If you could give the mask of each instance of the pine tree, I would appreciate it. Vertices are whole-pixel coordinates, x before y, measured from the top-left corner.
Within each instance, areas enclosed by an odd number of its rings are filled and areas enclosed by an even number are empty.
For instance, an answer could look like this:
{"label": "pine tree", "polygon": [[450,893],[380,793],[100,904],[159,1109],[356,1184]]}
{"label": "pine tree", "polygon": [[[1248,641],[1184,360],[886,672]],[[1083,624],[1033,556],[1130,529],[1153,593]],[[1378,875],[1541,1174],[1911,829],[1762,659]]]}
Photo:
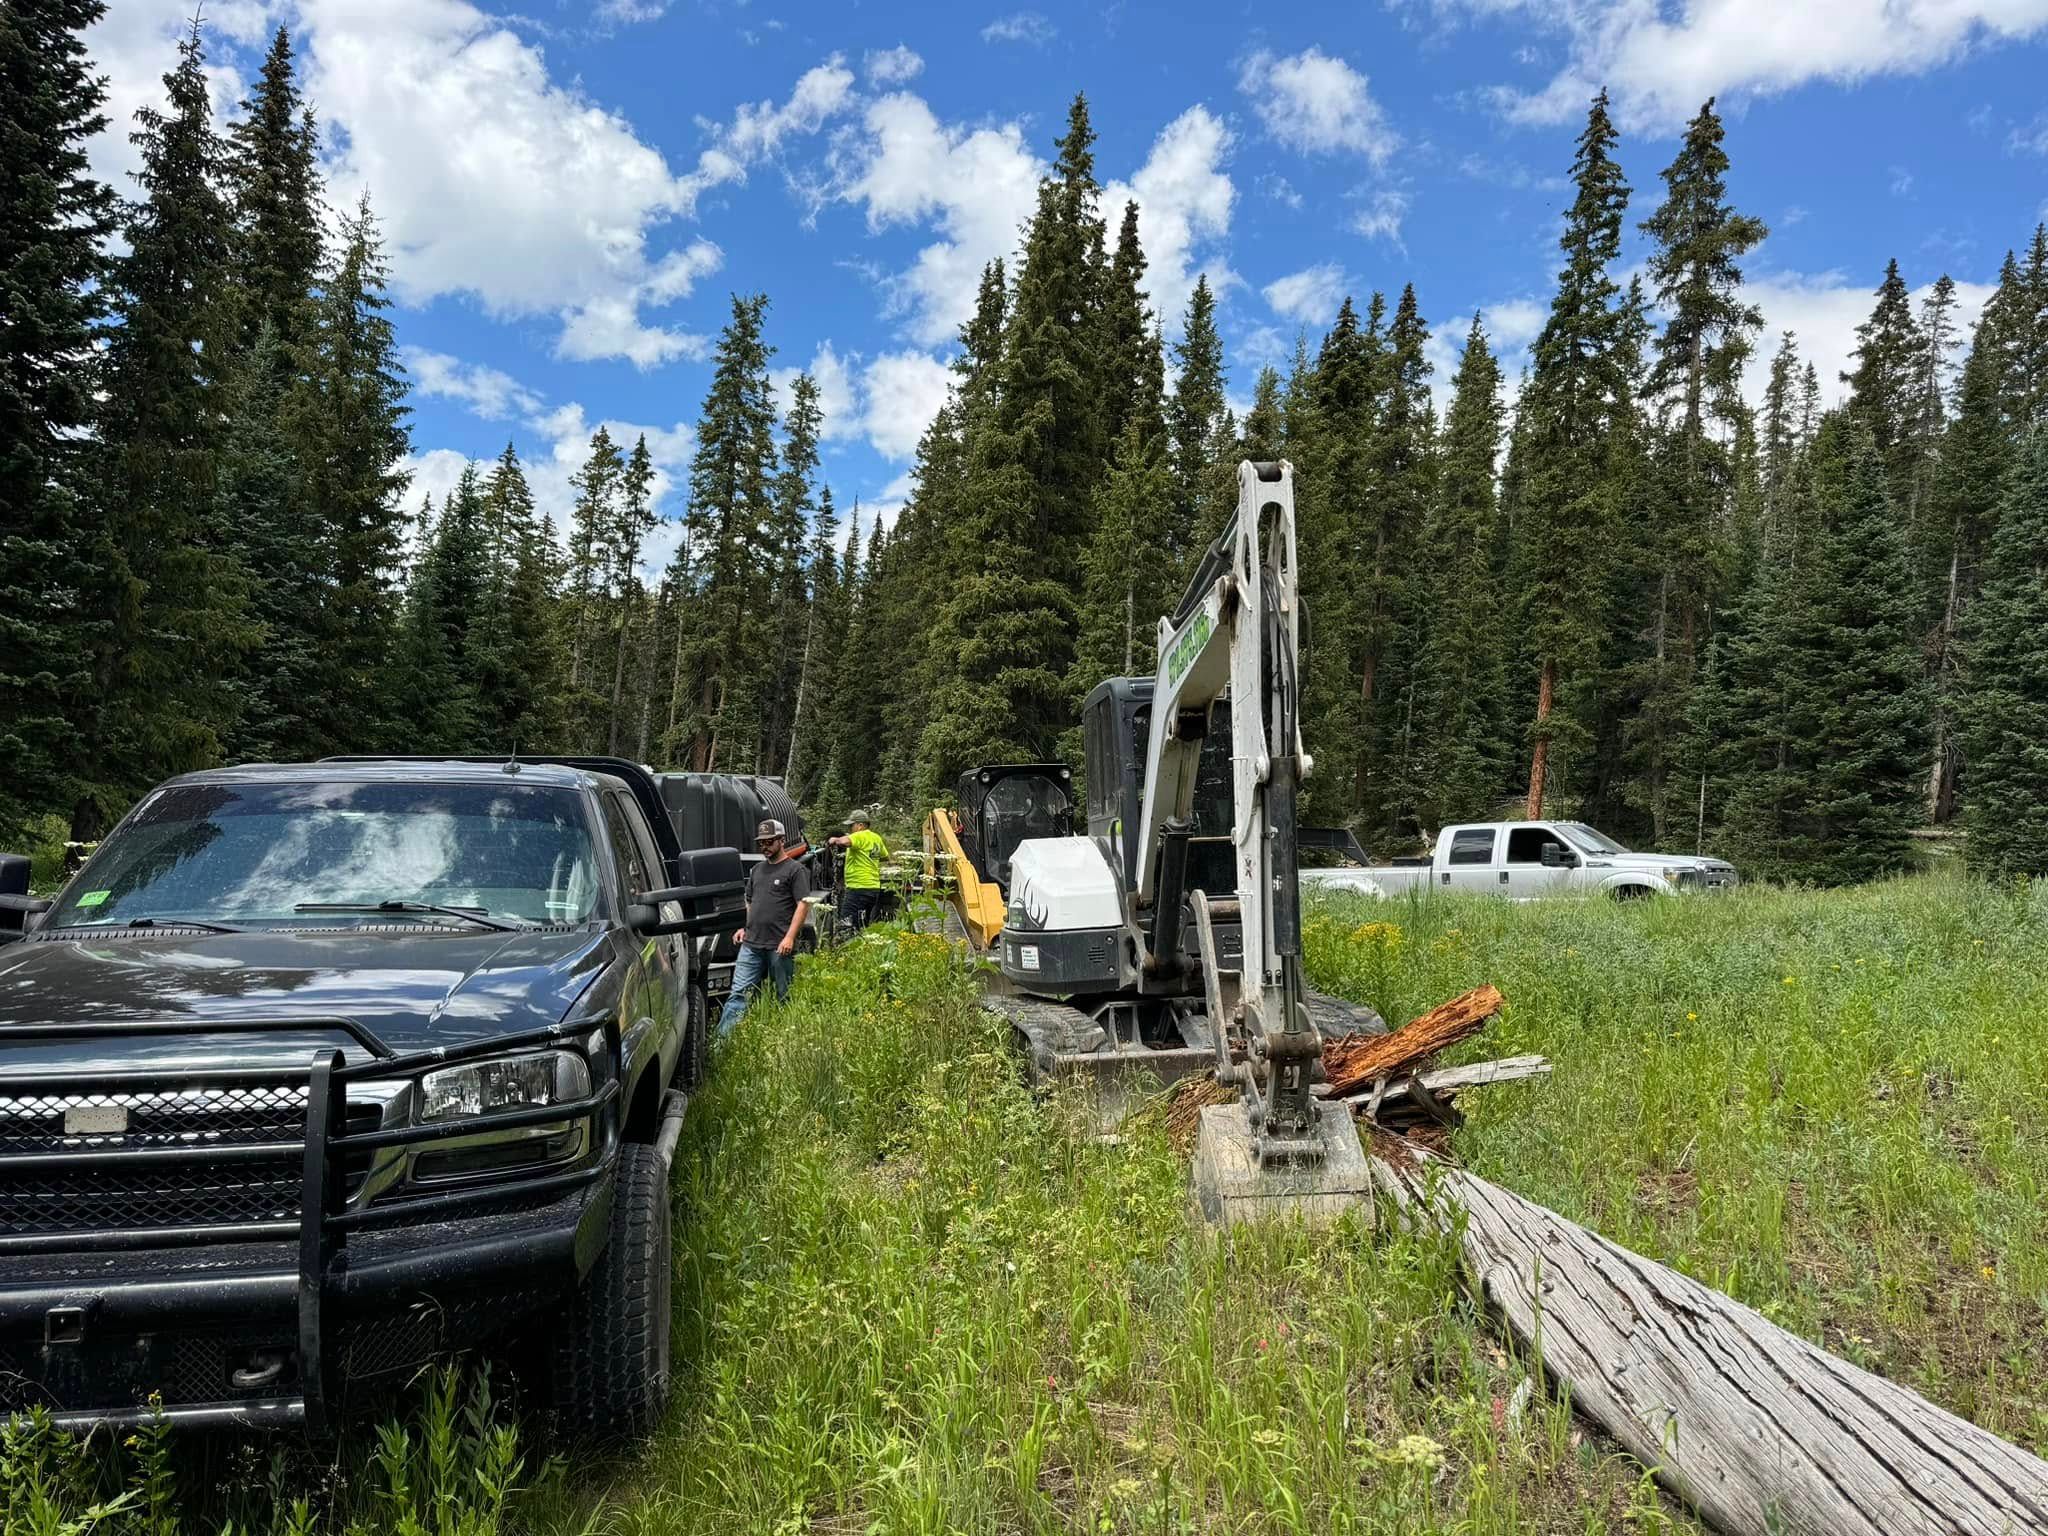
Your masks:
{"label": "pine tree", "polygon": [[1891,494],[1903,512],[1908,511],[1917,474],[1916,455],[1918,444],[1913,429],[1915,393],[1925,370],[1925,343],[1914,320],[1910,296],[1895,259],[1891,259],[1877,291],[1872,316],[1858,326],[1854,368],[1841,376],[1850,386],[1849,409],[1868,429],[1884,462]]}
{"label": "pine tree", "polygon": [[766,546],[777,466],[768,364],[773,351],[763,336],[766,295],[732,298],[731,317],[720,336],[698,428],[698,444],[691,469],[691,506],[686,525],[696,563],[696,631],[685,643],[685,669],[692,695],[682,717],[684,735],[669,751],[696,771],[751,769],[758,745],[765,690],[765,615],[755,596],[763,561],[772,559]]}
{"label": "pine tree", "polygon": [[1164,428],[1159,416],[1163,391],[1163,360],[1142,286],[1147,264],[1139,237],[1139,210],[1135,200],[1125,206],[1117,244],[1108,266],[1102,309],[1101,371],[1104,403],[1103,440],[1111,454],[1117,454],[1125,427],[1134,415],[1141,418],[1140,432],[1149,437]]}
{"label": "pine tree", "polygon": [[444,501],[439,518],[428,525],[423,515],[424,545],[403,600],[400,635],[392,657],[398,704],[396,716],[405,739],[426,751],[459,752],[473,750],[480,725],[478,679],[472,665],[473,633],[485,620],[482,602],[489,585],[486,518],[475,464],[469,464]]}
{"label": "pine tree", "polygon": [[818,443],[823,421],[817,385],[807,372],[795,379],[784,421],[780,471],[775,488],[771,539],[777,555],[774,595],[773,667],[765,716],[762,757],[765,772],[785,774],[806,642],[806,547],[816,506],[814,484],[819,462]]}
{"label": "pine tree", "polygon": [[1792,492],[1794,466],[1804,445],[1799,416],[1799,361],[1794,333],[1785,331],[1772,361],[1764,401],[1762,422],[1761,465],[1763,513],[1759,536],[1764,547],[1768,549],[1784,516],[1784,504]]}
{"label": "pine tree", "polygon": [[1798,527],[1762,572],[1752,618],[1737,625],[1718,714],[1730,737],[1724,756],[1729,851],[1762,877],[1836,883],[1867,879],[1905,866],[1919,809],[1928,713],[1909,546],[1870,430],[1852,415],[1837,413],[1823,421],[1802,483]]}
{"label": "pine tree", "polygon": [[1636,746],[1656,838],[1661,844],[1672,810],[1666,798],[1690,799],[1690,786],[1676,783],[1674,765],[1691,711],[1690,696],[1716,590],[1715,573],[1726,566],[1724,542],[1733,518],[1735,475],[1728,439],[1748,420],[1739,382],[1762,313],[1742,299],[1741,259],[1768,234],[1761,220],[1737,213],[1727,200],[1722,124],[1710,98],[1689,125],[1677,157],[1663,171],[1666,199],[1640,227],[1656,242],[1647,264],[1658,302],[1669,318],[1655,350],[1646,391],[1660,411],[1662,482],[1648,534],[1647,654],[1638,663]]}
{"label": "pine tree", "polygon": [[1510,590],[1516,594],[1520,635],[1535,688],[1528,815],[1543,815],[1553,743],[1574,744],[1586,735],[1570,711],[1558,717],[1559,690],[1573,687],[1577,668],[1594,666],[1607,627],[1602,567],[1587,552],[1603,549],[1610,520],[1608,439],[1629,394],[1621,347],[1623,318],[1610,268],[1619,255],[1621,226],[1629,189],[1611,154],[1617,137],[1603,92],[1595,98],[1577,145],[1572,177],[1576,191],[1560,242],[1566,260],[1548,318],[1534,346],[1534,367],[1522,399],[1511,457],[1518,485],[1513,505]]}
{"label": "pine tree", "polygon": [[276,338],[278,364],[297,374],[307,370],[306,352],[318,317],[314,296],[321,266],[321,190],[315,125],[297,87],[288,30],[278,26],[251,96],[242,102],[242,115],[229,129],[226,169],[235,207],[236,236],[234,302],[237,343],[246,348],[267,324]]}
{"label": "pine tree", "polygon": [[606,751],[615,756],[624,751],[634,721],[626,712],[625,689],[628,656],[635,653],[635,623],[645,602],[637,571],[641,551],[657,520],[651,501],[654,469],[644,435],[640,435],[622,470],[613,519],[606,532],[613,657],[613,672],[605,735]]}
{"label": "pine tree", "polygon": [[1498,590],[1495,461],[1505,427],[1498,366],[1488,347],[1480,316],[1475,315],[1465,342],[1446,419],[1432,511],[1420,557],[1424,588],[1417,611],[1427,618],[1417,662],[1418,761],[1423,771],[1417,814],[1425,829],[1489,815],[1506,789],[1506,700],[1501,613],[1484,595]]}
{"label": "pine tree", "polygon": [[463,662],[476,687],[476,715],[472,741],[477,751],[545,750],[561,739],[560,705],[567,673],[557,645],[552,567],[553,539],[538,520],[534,499],[515,449],[509,442],[483,483],[479,510],[486,588],[480,620],[469,625]]}
{"label": "pine tree", "polygon": [[248,584],[248,611],[261,633],[239,670],[236,727],[224,744],[225,754],[235,760],[294,761],[318,754],[325,742],[314,712],[325,672],[318,623],[327,595],[327,547],[320,530],[302,514],[303,477],[290,400],[296,390],[283,363],[276,331],[266,323],[238,357],[225,383],[226,429],[220,446],[215,521],[224,532],[229,552]]}
{"label": "pine tree", "polygon": [[83,702],[71,832],[75,841],[93,840],[145,788],[163,774],[213,763],[233,725],[235,660],[256,638],[244,615],[243,583],[215,520],[217,455],[223,436],[221,295],[230,252],[227,208],[221,190],[222,149],[211,122],[201,37],[196,24],[180,44],[177,65],[165,76],[166,110],[146,106],[137,115],[138,181],[145,195],[127,224],[128,253],[117,262],[109,288],[118,325],[109,333],[100,429],[105,468],[98,478],[96,527],[86,547],[80,611],[99,616],[84,636],[92,673],[91,698]]}
{"label": "pine tree", "polygon": [[788,791],[800,804],[809,803],[829,758],[829,747],[822,742],[822,727],[830,702],[825,695],[826,686],[836,675],[839,649],[847,623],[847,602],[839,555],[839,523],[829,486],[821,487],[806,560],[806,581],[809,597],[805,618],[805,636],[785,774]]}
{"label": "pine tree", "polygon": [[2048,829],[2040,809],[2048,800],[2048,428],[2036,427],[2027,439],[2003,488],[1996,536],[1991,546],[1983,590],[1966,623],[1965,676],[1960,711],[1969,771],[1966,814],[1970,866],[1993,876],[2048,876]]}
{"label": "pine tree", "polygon": [[1367,729],[1367,752],[1358,805],[1365,824],[1398,835],[1410,820],[1422,788],[1414,745],[1416,647],[1422,615],[1416,587],[1421,558],[1420,544],[1433,495],[1435,421],[1429,394],[1428,331],[1411,285],[1405,286],[1388,331],[1383,393],[1377,408],[1371,461],[1372,497],[1367,547],[1362,552],[1361,624],[1358,630],[1361,702]]}
{"label": "pine tree", "polygon": [[1173,501],[1161,549],[1180,580],[1190,575],[1228,513],[1217,504],[1215,450],[1227,412],[1222,343],[1215,324],[1215,299],[1205,274],[1198,277],[1184,319],[1182,336],[1171,348],[1177,367],[1174,392],[1166,412],[1172,439]]}
{"label": "pine tree", "polygon": [[569,482],[576,498],[571,511],[568,574],[563,621],[570,663],[567,693],[564,702],[569,737],[579,751],[595,751],[603,742],[607,729],[606,701],[601,677],[610,670],[610,646],[604,643],[608,616],[614,609],[613,533],[621,521],[619,506],[626,467],[624,458],[606,426],[600,424],[591,437],[589,456]]}
{"label": "pine tree", "polygon": [[339,254],[324,279],[314,363],[318,411],[307,491],[327,545],[326,576],[331,585],[320,630],[328,663],[316,710],[325,738],[337,751],[360,744],[366,732],[389,738],[389,725],[364,718],[366,703],[378,699],[400,606],[395,580],[408,521],[402,498],[410,482],[406,390],[388,310],[388,274],[377,226],[366,195],[338,230]]}
{"label": "pine tree", "polygon": [[90,578],[81,561],[91,517],[91,447],[85,435],[93,421],[99,376],[93,342],[106,310],[102,243],[116,226],[116,199],[90,176],[85,145],[104,127],[104,86],[86,57],[82,34],[105,13],[100,0],[15,0],[0,15],[0,85],[6,128],[0,144],[0,357],[0,664],[0,841],[29,815],[68,802],[75,768],[73,720],[90,687],[85,624],[73,597]]}

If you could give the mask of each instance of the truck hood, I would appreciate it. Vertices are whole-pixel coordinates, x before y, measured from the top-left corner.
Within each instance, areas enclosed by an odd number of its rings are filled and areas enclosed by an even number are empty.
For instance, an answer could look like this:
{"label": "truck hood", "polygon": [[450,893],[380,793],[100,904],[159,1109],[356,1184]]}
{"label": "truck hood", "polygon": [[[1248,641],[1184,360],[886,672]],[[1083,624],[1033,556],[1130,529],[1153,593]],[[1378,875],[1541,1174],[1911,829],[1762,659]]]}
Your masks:
{"label": "truck hood", "polygon": [[[556,1024],[608,964],[610,937],[601,927],[504,933],[407,926],[316,933],[264,931],[216,935],[30,939],[0,947],[0,1026],[88,1026],[42,1042],[31,1036],[0,1041],[0,1075],[216,1064],[303,1066],[315,1049],[340,1046],[353,1061],[367,1057],[367,1048],[323,1019],[349,1018],[397,1054]],[[260,1032],[208,1030],[210,1023],[306,1020],[305,1027]],[[131,1026],[146,1023],[169,1027],[138,1034]]]}
{"label": "truck hood", "polygon": [[1661,879],[1667,870],[1689,870],[1722,877],[1733,876],[1733,866],[1722,860],[1699,856],[1673,856],[1650,853],[1631,852],[1617,855],[1586,855],[1584,867],[1597,874],[1618,871],[1652,874]]}

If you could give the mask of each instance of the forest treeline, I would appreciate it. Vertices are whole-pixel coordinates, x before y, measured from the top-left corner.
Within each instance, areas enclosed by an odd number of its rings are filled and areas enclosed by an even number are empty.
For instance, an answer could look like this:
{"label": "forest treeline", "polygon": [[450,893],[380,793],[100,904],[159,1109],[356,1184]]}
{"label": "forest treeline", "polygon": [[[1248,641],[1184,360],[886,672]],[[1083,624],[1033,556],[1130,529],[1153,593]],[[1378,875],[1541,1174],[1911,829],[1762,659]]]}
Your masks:
{"label": "forest treeline", "polygon": [[[142,166],[133,200],[92,182],[83,152],[104,98],[79,38],[100,0],[19,0],[0,19],[10,130],[0,155],[0,510],[0,833],[52,816],[87,840],[160,776],[220,761],[355,751],[606,751],[664,765],[779,774],[810,807],[931,804],[972,763],[1078,755],[1077,706],[1103,676],[1151,670],[1154,631],[1233,506],[1239,458],[1295,463],[1307,626],[1304,720],[1317,765],[1307,811],[1386,849],[1410,846],[1449,821],[1511,810],[1579,815],[1642,845],[1723,852],[1763,877],[1853,880],[1904,865],[1913,827],[1966,818],[1972,863],[1996,872],[2048,870],[2048,231],[2036,228],[1966,338],[1947,277],[1916,305],[1894,261],[1884,269],[1837,408],[1793,335],[1762,339],[1741,266],[1768,231],[1730,203],[1721,121],[1708,101],[1643,199],[1625,178],[1603,93],[1578,136],[1552,304],[1513,400],[1478,316],[1448,380],[1431,378],[1430,330],[1414,287],[1345,304],[1326,335],[1260,375],[1242,420],[1228,408],[1214,293],[1198,281],[1171,343],[1147,299],[1139,210],[1104,208],[1085,100],[1076,99],[1015,257],[985,270],[946,401],[918,444],[913,492],[889,528],[837,505],[820,472],[820,394],[800,375],[777,411],[766,295],[734,295],[703,402],[673,560],[646,579],[657,476],[646,447],[597,430],[560,525],[538,506],[511,444],[415,517],[407,512],[407,416],[373,211],[325,208],[315,125],[283,29],[232,125],[217,126],[197,27],[134,134]],[[1756,346],[1772,350],[1760,410],[1740,390]],[[1640,277],[1619,269],[1630,217],[1651,247]]]}

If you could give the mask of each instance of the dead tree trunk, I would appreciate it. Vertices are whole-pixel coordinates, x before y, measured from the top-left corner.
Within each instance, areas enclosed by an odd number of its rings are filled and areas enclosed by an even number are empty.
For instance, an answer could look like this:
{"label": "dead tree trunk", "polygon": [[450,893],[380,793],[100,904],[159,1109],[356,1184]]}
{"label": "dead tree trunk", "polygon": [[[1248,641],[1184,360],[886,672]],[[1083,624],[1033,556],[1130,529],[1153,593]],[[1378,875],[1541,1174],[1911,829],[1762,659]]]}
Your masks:
{"label": "dead tree trunk", "polygon": [[1734,1536],[1991,1536],[2048,1531],[2048,1463],[1891,1382],[1848,1364],[1687,1276],[1641,1257],[1525,1199],[1392,1140],[1373,1161],[1375,1178],[1415,1218],[1447,1228],[1462,1208],[1464,1261],[1515,1337],[1572,1401],[1715,1527]]}
{"label": "dead tree trunk", "polygon": [[1548,764],[1550,717],[1552,711],[1555,681],[1555,661],[1546,658],[1541,669],[1533,751],[1526,809],[1527,819],[1536,820],[1542,818]]}

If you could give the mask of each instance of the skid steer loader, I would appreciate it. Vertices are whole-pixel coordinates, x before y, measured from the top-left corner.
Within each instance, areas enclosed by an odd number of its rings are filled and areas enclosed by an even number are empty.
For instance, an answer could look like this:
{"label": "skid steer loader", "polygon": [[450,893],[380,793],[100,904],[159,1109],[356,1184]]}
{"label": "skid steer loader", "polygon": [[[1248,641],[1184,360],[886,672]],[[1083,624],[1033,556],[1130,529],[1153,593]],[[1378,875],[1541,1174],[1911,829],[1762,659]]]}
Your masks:
{"label": "skid steer loader", "polygon": [[1012,860],[1019,845],[1026,839],[1063,836],[1073,830],[1072,768],[1060,763],[981,765],[962,774],[957,787],[958,810],[938,806],[927,815],[923,831],[925,888],[948,903],[969,946],[978,954],[989,951],[1003,925]]}

